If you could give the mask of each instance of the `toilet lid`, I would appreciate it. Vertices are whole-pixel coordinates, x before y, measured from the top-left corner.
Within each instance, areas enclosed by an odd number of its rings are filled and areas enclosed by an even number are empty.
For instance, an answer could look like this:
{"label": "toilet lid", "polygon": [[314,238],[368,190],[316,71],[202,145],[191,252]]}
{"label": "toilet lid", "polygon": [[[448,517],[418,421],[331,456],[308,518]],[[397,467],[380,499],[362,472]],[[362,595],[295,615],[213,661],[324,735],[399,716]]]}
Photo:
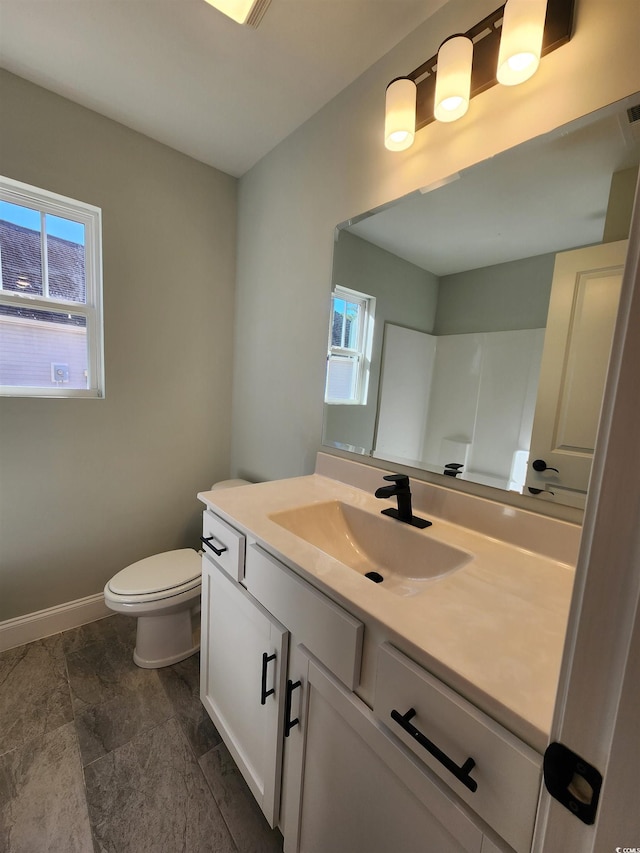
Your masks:
{"label": "toilet lid", "polygon": [[113,577],[108,585],[111,592],[120,595],[143,595],[171,590],[201,578],[201,558],[194,549],[180,549],[162,553],[143,559],[124,568]]}

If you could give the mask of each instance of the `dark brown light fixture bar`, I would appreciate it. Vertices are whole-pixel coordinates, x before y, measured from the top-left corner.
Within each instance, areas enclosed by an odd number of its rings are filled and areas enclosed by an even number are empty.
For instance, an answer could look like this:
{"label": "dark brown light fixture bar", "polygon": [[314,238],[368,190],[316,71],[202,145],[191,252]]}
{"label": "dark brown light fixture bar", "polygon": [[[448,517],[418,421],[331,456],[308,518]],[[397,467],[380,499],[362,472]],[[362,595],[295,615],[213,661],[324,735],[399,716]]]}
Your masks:
{"label": "dark brown light fixture bar", "polygon": [[[497,84],[496,74],[504,9],[503,5],[464,34],[474,43],[471,82],[471,98]],[[574,4],[574,0],[548,0],[546,14],[541,55],[545,56],[570,40],[572,31]],[[419,129],[434,121],[434,104],[437,58],[436,54],[406,76],[415,82],[417,87],[416,118],[415,130]]]}

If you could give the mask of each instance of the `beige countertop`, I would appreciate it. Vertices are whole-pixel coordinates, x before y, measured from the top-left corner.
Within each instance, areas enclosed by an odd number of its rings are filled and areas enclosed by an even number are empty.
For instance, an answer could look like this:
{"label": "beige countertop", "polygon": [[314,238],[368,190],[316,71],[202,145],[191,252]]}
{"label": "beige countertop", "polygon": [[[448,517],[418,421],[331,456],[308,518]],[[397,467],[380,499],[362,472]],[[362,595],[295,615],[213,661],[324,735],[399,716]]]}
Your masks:
{"label": "beige countertop", "polygon": [[[399,596],[374,583],[271,520],[269,515],[303,505],[338,500],[377,513],[392,502],[375,499],[372,494],[315,473],[309,476],[199,493],[198,498],[228,521],[247,530],[259,543],[369,626],[378,635],[382,635],[540,753],[548,743],[574,575],[573,567],[430,515],[433,525],[421,533],[467,551],[474,556],[467,564],[449,574],[429,581],[423,594],[407,597]],[[391,519],[383,519],[390,524],[401,524]]]}

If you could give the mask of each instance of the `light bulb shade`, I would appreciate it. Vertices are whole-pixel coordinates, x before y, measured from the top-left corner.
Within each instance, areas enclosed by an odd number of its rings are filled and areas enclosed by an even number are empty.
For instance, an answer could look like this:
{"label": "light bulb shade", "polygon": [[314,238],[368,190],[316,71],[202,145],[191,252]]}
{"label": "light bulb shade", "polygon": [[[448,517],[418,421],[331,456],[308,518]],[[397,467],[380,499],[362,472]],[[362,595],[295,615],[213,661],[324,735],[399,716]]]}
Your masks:
{"label": "light bulb shade", "polygon": [[386,91],[385,108],[385,147],[392,151],[400,151],[408,148],[413,144],[415,133],[417,87],[413,80],[406,78],[398,78],[389,84]]}
{"label": "light bulb shade", "polygon": [[443,122],[450,122],[459,119],[467,112],[469,106],[473,52],[473,43],[467,36],[455,36],[446,40],[441,46],[438,52],[435,90],[434,113],[436,119]]}
{"label": "light bulb shade", "polygon": [[498,82],[504,85],[518,85],[533,76],[539,66],[546,14],[547,0],[507,0],[504,12],[498,59],[497,76]]}

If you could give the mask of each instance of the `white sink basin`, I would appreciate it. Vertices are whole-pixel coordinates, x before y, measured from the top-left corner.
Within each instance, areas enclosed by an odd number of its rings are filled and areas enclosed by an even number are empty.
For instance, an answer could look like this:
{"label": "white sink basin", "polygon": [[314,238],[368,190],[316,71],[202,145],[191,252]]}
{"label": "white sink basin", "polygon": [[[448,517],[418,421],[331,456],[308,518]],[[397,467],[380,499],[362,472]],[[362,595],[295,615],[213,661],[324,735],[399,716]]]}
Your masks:
{"label": "white sink basin", "polygon": [[402,596],[416,595],[426,590],[428,582],[462,567],[473,558],[470,553],[431,538],[429,530],[421,530],[378,513],[375,514],[336,500],[293,508],[270,515],[272,521],[366,577],[373,573],[371,580],[379,583],[383,588]]}

